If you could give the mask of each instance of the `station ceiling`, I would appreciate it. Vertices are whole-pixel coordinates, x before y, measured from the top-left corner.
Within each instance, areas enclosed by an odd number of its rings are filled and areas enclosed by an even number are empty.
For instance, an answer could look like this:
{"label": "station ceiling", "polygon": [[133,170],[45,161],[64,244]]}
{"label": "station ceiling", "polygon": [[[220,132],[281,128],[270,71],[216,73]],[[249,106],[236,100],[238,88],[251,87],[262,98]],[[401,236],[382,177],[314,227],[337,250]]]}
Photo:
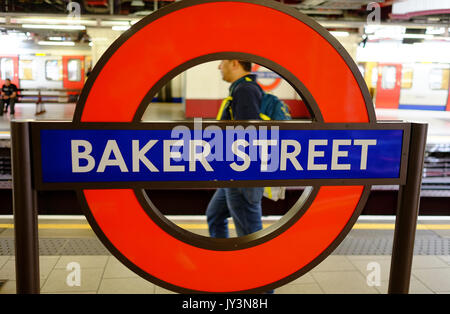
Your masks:
{"label": "station ceiling", "polygon": [[[0,13],[65,14],[76,11],[82,15],[107,15],[138,16],[146,15],[162,7],[171,4],[177,0],[64,0],[4,0],[0,2]],[[385,21],[396,20],[392,16],[392,6],[397,2],[414,1],[416,0],[272,0],[280,2],[293,7],[308,15],[318,18],[336,20],[365,20],[376,5],[379,9],[381,21]],[[423,21],[431,18],[435,22],[440,22],[449,23],[449,14],[439,14],[435,13],[431,16],[423,15],[409,18],[412,20],[418,20]]]}
{"label": "station ceiling", "polygon": [[[86,27],[128,27],[147,15],[164,6],[172,4],[175,0],[167,0],[163,1],[155,0],[2,0],[0,4],[0,32],[16,31],[29,32],[40,38],[58,36],[78,42],[89,41],[86,32]],[[398,2],[413,2],[418,0],[273,0],[291,6],[312,17],[329,30],[345,31],[362,34],[364,27],[372,14],[377,10],[377,23],[388,25],[401,25],[413,29],[423,29],[418,33],[425,33],[425,28],[430,26],[437,27],[444,26],[448,37],[448,29],[450,22],[450,9],[446,12],[442,10],[435,10],[429,14],[422,14],[403,17],[393,14],[393,7]],[[36,24],[41,20],[48,24],[64,24],[68,17],[77,18],[83,29],[30,29],[30,22]],[[444,2],[449,0],[435,0]]]}
{"label": "station ceiling", "polygon": [[[295,7],[308,14],[315,15],[333,16],[362,15],[366,12],[367,5],[372,2],[380,3],[381,6],[390,8],[392,1],[378,0],[273,0]],[[173,3],[176,0],[166,0],[162,1],[148,0],[74,0],[70,2],[77,2],[80,6],[81,14],[117,14],[121,15],[138,14],[144,14],[149,11],[153,11],[157,8]],[[61,14],[66,13],[69,0],[4,0],[1,5],[0,12],[7,12],[52,13]]]}

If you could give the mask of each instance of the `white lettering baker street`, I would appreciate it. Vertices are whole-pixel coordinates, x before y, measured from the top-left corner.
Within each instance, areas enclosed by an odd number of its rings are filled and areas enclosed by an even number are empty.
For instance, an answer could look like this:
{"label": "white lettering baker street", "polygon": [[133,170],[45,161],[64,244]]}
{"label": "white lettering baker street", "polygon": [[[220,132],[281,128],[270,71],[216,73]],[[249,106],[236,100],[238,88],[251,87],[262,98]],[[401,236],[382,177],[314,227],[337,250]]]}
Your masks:
{"label": "white lettering baker street", "polygon": [[[152,150],[162,154],[162,172],[195,172],[200,167],[209,172],[215,171],[210,164],[215,160],[207,157],[211,155],[211,146],[207,141],[198,139],[190,140],[162,140],[162,151],[153,149],[160,140],[152,139],[142,143],[138,140],[130,139],[132,148],[126,151],[120,147],[117,141],[113,139],[108,139],[104,147],[95,147],[96,150],[103,153],[95,155],[100,156],[99,160],[94,159],[92,143],[87,140],[71,140],[72,173],[85,173],[95,171],[101,174],[111,167],[119,169],[121,173],[146,171],[155,172],[161,171],[152,162]],[[353,150],[354,158],[360,161],[356,170],[366,170],[369,151],[369,146],[377,146],[377,139],[309,139],[307,149],[307,163],[302,166],[298,158],[302,152],[302,147],[299,141],[292,139],[275,140],[257,139],[250,141],[243,139],[237,139],[230,144],[230,150],[237,159],[228,165],[235,172],[245,172],[250,166],[251,162],[260,162],[260,172],[267,172],[274,171],[274,169],[268,169],[268,161],[278,166],[275,170],[286,171],[289,164],[297,171],[329,170],[325,160],[331,160],[330,167],[332,171],[351,170],[352,165],[344,162],[340,159],[349,157],[350,149],[346,150],[342,147],[358,146],[359,150]],[[180,148],[187,152],[188,160],[186,165],[178,164],[182,157]],[[258,159],[245,151],[248,146],[250,150],[259,148],[259,154],[254,154]],[[330,145],[330,149],[325,148]]]}

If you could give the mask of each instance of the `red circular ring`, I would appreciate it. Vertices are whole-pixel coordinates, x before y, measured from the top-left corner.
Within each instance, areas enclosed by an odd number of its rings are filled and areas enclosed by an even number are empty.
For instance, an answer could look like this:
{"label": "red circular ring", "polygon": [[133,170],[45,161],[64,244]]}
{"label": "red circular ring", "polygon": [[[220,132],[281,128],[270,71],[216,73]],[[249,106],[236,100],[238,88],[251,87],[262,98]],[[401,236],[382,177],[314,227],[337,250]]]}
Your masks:
{"label": "red circular ring", "polygon": [[[157,19],[142,21],[133,27],[124,35],[128,39],[113,49],[95,77],[90,80],[80,122],[130,122],[147,91],[172,69],[198,56],[225,51],[237,51],[260,56],[273,61],[291,72],[302,81],[315,98],[323,116],[324,122],[369,122],[369,113],[366,100],[352,70],[334,45],[314,28],[299,19],[300,14],[292,11],[273,9],[274,5],[266,1],[190,1],[161,12]],[[104,235],[115,250],[114,254],[123,258],[136,268],[174,289],[211,292],[256,291],[261,287],[273,287],[283,279],[293,275],[316,259],[352,224],[351,220],[363,194],[363,186],[321,187],[313,203],[305,214],[290,228],[274,239],[250,248],[232,251],[213,251],[192,246],[168,235],[146,215],[132,190],[84,190],[83,193],[92,218],[91,223],[96,231]],[[279,27],[263,34],[257,32],[269,21]],[[134,77],[128,93],[119,93],[127,77]],[[307,42],[311,50],[304,49],[303,42]],[[287,43],[290,49],[278,49]],[[271,38],[271,45],[266,45],[267,38]],[[302,37],[302,41],[291,40]]]}

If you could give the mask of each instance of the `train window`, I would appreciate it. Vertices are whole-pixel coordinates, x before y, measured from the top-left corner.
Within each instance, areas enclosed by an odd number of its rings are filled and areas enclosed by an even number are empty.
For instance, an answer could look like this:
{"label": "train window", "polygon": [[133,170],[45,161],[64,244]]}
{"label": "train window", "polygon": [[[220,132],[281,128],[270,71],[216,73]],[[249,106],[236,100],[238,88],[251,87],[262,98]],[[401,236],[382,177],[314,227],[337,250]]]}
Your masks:
{"label": "train window", "polygon": [[12,80],[14,77],[14,62],[12,58],[1,58],[0,65],[1,76],[2,80],[8,79],[8,78]]}
{"label": "train window", "polygon": [[358,68],[363,77],[364,77],[365,73],[365,69],[363,64],[358,64]]}
{"label": "train window", "polygon": [[396,79],[396,67],[394,66],[384,66],[382,69],[382,76],[381,87],[384,89],[392,89],[395,87]]}
{"label": "train window", "polygon": [[22,80],[34,80],[33,60],[20,60],[19,63],[19,78]]}
{"label": "train window", "polygon": [[408,89],[412,88],[413,76],[413,69],[411,68],[403,68],[402,72],[401,87],[403,89]]}
{"label": "train window", "polygon": [[442,89],[448,89],[450,85],[449,83],[450,77],[450,69],[443,69],[443,78],[441,86],[442,86]]}
{"label": "train window", "polygon": [[68,80],[71,81],[80,81],[81,79],[81,60],[79,59],[70,59],[67,64],[68,70]]}
{"label": "train window", "polygon": [[374,68],[373,66],[371,73],[372,71],[371,76],[371,85],[372,87],[376,87],[377,86],[378,76],[378,68],[376,65]]}
{"label": "train window", "polygon": [[45,76],[47,80],[57,80],[55,81],[61,80],[61,65],[59,61],[57,60],[47,60],[45,63]]}
{"label": "train window", "polygon": [[449,83],[449,79],[450,69],[435,68],[430,70],[429,77],[429,85],[430,89],[435,90],[444,90],[448,89]]}

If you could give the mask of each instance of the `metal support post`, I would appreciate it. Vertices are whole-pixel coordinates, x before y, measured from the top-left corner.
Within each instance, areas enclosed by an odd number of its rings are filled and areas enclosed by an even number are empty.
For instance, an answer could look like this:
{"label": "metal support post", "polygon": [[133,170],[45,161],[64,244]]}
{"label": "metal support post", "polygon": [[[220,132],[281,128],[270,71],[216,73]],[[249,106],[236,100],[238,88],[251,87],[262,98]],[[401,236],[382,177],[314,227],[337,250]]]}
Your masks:
{"label": "metal support post", "polygon": [[393,294],[408,293],[409,289],[415,237],[417,218],[419,210],[420,194],[423,168],[424,154],[426,142],[427,130],[427,124],[411,123],[411,129],[406,184],[400,186],[396,217],[391,263],[388,293]]}
{"label": "metal support post", "polygon": [[32,166],[30,132],[30,123],[11,121],[12,159],[13,187],[13,206],[14,222],[15,244],[16,287],[17,294],[40,294],[39,256],[38,229],[37,212],[35,199],[36,195],[32,183]]}

